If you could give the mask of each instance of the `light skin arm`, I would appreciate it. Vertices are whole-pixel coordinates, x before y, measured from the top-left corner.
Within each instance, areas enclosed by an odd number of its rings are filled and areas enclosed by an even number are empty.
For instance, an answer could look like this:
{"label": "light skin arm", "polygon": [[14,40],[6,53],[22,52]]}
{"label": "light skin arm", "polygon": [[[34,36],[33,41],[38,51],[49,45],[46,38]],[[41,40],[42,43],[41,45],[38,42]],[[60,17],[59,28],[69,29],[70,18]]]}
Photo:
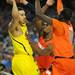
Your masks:
{"label": "light skin arm", "polygon": [[15,0],[12,0],[13,2],[12,14],[13,19],[16,20],[19,16],[19,14],[17,6]]}
{"label": "light skin arm", "polygon": [[15,19],[17,18],[19,14],[18,13],[18,9],[16,3],[16,1],[14,0],[6,0],[8,4],[11,4],[12,6],[12,18]]}
{"label": "light skin arm", "polygon": [[[17,6],[15,0],[11,0],[12,6],[13,4],[12,11],[12,20],[9,26],[9,30],[12,34],[12,35],[16,37],[17,36],[21,35],[22,33],[20,28],[19,19],[19,14]],[[8,3],[10,3],[9,1]]]}

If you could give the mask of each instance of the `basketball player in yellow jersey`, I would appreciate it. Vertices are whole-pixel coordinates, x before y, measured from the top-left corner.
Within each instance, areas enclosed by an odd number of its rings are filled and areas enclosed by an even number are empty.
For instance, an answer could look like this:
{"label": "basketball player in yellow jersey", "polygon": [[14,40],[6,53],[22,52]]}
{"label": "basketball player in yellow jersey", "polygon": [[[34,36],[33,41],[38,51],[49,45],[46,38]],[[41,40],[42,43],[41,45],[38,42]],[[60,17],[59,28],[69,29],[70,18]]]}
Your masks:
{"label": "basketball player in yellow jersey", "polygon": [[[12,11],[12,20],[9,26],[9,34],[11,38],[14,49],[14,56],[12,60],[12,70],[14,74],[15,75],[40,75],[38,69],[38,68],[34,61],[32,54],[33,54],[32,49],[26,36],[27,33],[26,20],[25,12],[22,10],[20,10],[17,8],[15,0],[10,0],[10,3],[11,1],[13,6]],[[8,2],[9,4],[9,1]]]}

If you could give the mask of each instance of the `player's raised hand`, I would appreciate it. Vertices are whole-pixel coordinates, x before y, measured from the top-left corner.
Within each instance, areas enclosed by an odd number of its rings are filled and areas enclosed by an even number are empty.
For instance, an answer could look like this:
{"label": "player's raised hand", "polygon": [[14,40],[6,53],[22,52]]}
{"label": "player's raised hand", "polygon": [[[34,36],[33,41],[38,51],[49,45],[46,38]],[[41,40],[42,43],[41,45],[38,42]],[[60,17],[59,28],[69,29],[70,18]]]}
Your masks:
{"label": "player's raised hand", "polygon": [[54,0],[47,0],[46,4],[49,6],[53,5],[54,4]]}

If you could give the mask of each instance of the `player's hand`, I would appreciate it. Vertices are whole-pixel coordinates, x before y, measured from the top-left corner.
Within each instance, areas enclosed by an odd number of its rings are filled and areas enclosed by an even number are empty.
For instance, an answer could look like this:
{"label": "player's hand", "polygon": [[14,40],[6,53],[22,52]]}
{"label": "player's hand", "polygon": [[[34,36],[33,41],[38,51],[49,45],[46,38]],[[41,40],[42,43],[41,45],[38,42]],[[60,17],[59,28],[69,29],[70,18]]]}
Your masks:
{"label": "player's hand", "polygon": [[49,6],[52,6],[54,4],[54,0],[47,0],[46,4]]}
{"label": "player's hand", "polygon": [[28,2],[27,0],[20,0],[20,3],[25,4],[25,5],[29,3]]}

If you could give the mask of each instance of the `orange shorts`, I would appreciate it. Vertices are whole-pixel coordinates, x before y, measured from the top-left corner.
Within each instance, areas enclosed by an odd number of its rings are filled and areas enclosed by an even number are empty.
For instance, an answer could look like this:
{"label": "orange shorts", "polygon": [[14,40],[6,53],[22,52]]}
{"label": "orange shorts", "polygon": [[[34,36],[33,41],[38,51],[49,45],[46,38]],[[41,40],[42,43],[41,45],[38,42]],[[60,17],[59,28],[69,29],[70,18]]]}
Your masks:
{"label": "orange shorts", "polygon": [[59,58],[55,59],[55,60],[52,66],[52,75],[75,75],[75,59],[62,58]]}
{"label": "orange shorts", "polygon": [[47,69],[51,67],[50,66],[53,60],[53,57],[51,56],[39,56],[35,57],[35,59],[37,62],[39,68],[43,68]]}

